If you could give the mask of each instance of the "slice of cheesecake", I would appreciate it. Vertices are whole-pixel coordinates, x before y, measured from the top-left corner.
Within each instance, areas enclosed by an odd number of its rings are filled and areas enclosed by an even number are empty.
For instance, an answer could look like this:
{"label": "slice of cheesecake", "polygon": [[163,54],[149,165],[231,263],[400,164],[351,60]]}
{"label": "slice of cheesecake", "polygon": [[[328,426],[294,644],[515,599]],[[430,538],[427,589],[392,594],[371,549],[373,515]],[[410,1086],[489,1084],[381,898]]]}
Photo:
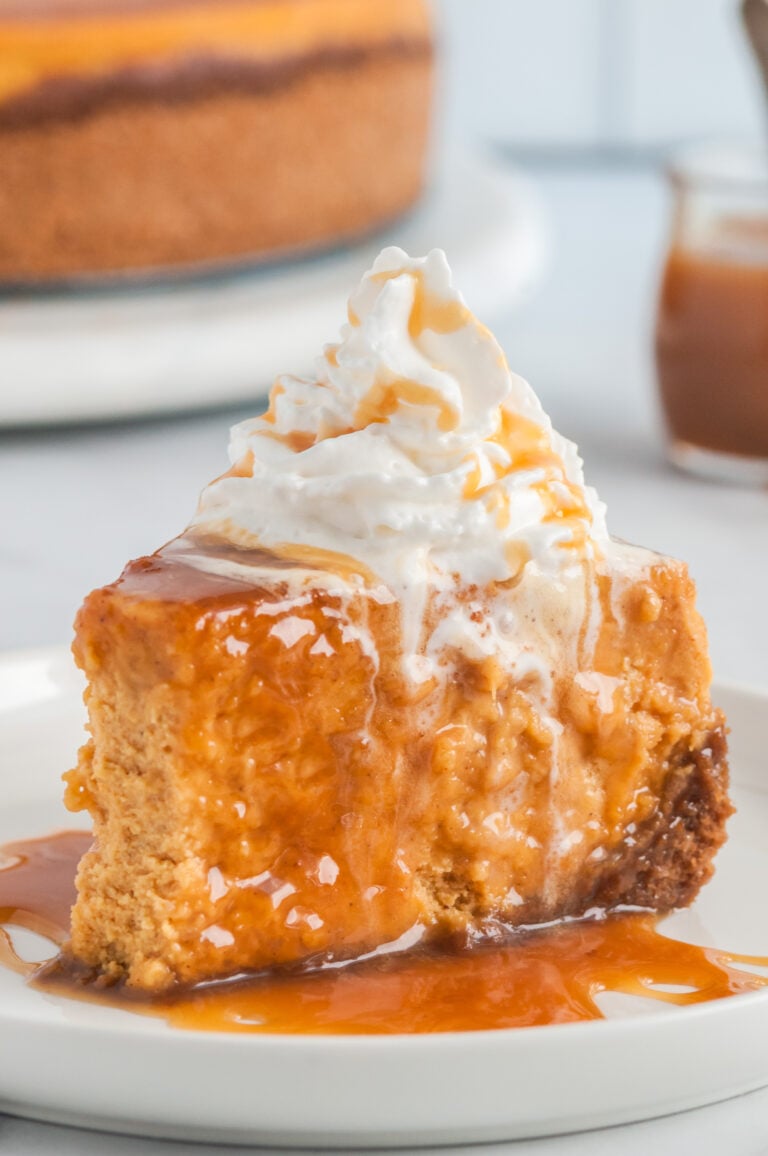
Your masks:
{"label": "slice of cheesecake", "polygon": [[706,637],[684,564],[610,540],[595,493],[585,486],[574,447],[556,434],[527,385],[510,373],[497,343],[463,306],[439,252],[418,262],[386,249],[353,297],[340,344],[327,347],[313,382],[279,378],[267,414],[234,430],[231,470],[206,489],[191,528],[157,554],[130,564],[117,582],[90,595],[78,616],[75,655],[87,678],[91,737],[68,779],[67,805],[93,815],[97,843],[80,866],[70,952],[97,971],[149,990],[282,965],[308,965],[433,942],[468,943],[522,926],[625,904],[665,910],[690,903],[708,877],[729,811],[723,718],[710,704]]}

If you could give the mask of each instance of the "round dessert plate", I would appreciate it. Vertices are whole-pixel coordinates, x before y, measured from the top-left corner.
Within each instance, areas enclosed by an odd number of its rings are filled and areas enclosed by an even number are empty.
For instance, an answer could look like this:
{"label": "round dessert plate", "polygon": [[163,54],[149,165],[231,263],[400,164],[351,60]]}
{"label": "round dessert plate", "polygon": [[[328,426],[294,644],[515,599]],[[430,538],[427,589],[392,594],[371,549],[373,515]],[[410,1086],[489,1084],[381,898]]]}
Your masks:
{"label": "round dessert plate", "polygon": [[433,189],[416,211],[356,245],[322,256],[259,267],[231,267],[226,270],[141,282],[134,280],[50,291],[0,293],[0,378],[7,386],[0,391],[0,426],[105,420],[237,403],[265,392],[278,372],[310,373],[314,358],[345,317],[347,295],[383,245],[397,244],[417,256],[436,246],[446,249],[459,284],[473,310],[491,321],[525,294],[541,272],[547,246],[542,210],[530,185],[509,167],[479,158],[455,158],[436,178]]}
{"label": "round dessert plate", "polygon": [[[49,996],[28,988],[19,976],[0,968],[0,1112],[88,1127],[155,1136],[237,1143],[324,1147],[442,1144],[528,1137],[625,1123],[695,1107],[768,1085],[768,990],[694,1006],[676,1007],[649,1001],[605,996],[606,1021],[512,1030],[391,1037],[240,1035],[175,1031],[162,1022],[121,1010]],[[75,825],[60,803],[60,773],[71,765],[82,734],[81,682],[64,651],[26,652],[0,659],[0,842]],[[768,888],[768,776],[764,763],[768,693],[721,686],[715,696],[730,718],[736,802],[739,808],[714,878],[692,910],[672,917],[664,927],[677,937],[745,953],[768,953],[768,927],[761,898]]]}

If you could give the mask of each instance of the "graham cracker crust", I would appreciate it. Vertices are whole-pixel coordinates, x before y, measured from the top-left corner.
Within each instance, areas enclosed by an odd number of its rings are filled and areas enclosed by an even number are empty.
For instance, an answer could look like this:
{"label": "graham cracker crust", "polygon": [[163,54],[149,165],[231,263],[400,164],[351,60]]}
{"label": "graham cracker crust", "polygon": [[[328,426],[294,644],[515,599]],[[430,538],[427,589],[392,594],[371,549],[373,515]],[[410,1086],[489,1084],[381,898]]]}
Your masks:
{"label": "graham cracker crust", "polygon": [[191,84],[172,98],[168,92],[116,95],[86,115],[0,127],[0,282],[36,282],[128,270],[149,270],[269,256],[327,246],[365,234],[410,208],[423,186],[432,72],[431,50],[426,46],[420,51],[392,48],[342,61],[333,59],[293,72],[282,84],[267,87],[206,83],[195,96]]}
{"label": "graham cracker crust", "polygon": [[605,873],[591,895],[585,897],[586,906],[630,905],[664,911],[689,905],[714,872],[714,857],[726,839],[725,823],[734,810],[728,794],[729,778],[725,722],[710,733],[703,747],[693,751],[682,748],[670,760],[671,766],[656,813],[636,832],[634,847],[628,846],[613,868]]}

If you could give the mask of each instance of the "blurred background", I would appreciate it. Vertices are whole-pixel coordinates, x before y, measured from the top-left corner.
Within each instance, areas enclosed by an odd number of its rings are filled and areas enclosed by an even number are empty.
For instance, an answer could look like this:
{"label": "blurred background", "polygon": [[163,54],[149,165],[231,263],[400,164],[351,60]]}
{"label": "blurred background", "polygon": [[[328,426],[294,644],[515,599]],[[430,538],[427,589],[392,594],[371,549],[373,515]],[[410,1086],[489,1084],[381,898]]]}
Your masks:
{"label": "blurred background", "polygon": [[447,61],[444,98],[451,131],[500,143],[514,150],[559,159],[575,155],[643,161],[659,160],[669,147],[686,140],[705,137],[760,138],[765,120],[758,70],[751,59],[737,3],[730,0],[500,0],[438,0],[445,24]]}
{"label": "blurred background", "polygon": [[[759,156],[767,121],[760,74],[734,0],[435,0],[439,66],[428,194],[412,217],[384,230],[383,240],[445,247],[469,304],[494,328],[513,368],[530,380],[560,431],[579,443],[589,480],[607,503],[612,533],[686,559],[699,586],[700,607],[708,620],[716,677],[767,686],[768,618],[763,607],[768,551],[768,478],[757,471],[741,486],[680,471],[669,464],[653,353],[660,287],[674,216],[665,167],[685,144],[716,139]],[[323,340],[332,340],[343,317],[343,300],[382,241],[379,237],[338,253],[202,282],[183,279],[150,289],[8,287],[0,296],[0,497],[3,508],[0,579],[6,597],[0,623],[1,648],[68,644],[74,613],[87,589],[114,579],[127,559],[151,551],[185,526],[203,483],[224,469],[228,426],[255,413],[275,371],[303,371]],[[768,359],[768,297],[758,295],[755,306]],[[764,441],[768,442],[768,364],[750,367],[764,383]],[[764,238],[748,246],[747,263],[768,266]],[[768,186],[762,184],[756,198],[768,220]]]}

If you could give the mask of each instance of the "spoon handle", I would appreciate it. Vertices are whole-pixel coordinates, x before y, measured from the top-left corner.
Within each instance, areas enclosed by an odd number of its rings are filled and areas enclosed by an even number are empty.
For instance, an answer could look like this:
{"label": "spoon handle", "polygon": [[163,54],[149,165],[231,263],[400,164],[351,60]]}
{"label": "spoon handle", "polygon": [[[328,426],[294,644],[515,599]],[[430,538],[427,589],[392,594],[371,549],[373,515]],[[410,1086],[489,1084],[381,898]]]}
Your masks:
{"label": "spoon handle", "polygon": [[742,0],[741,8],[742,16],[751,44],[760,67],[767,95],[768,95],[768,0]]}

